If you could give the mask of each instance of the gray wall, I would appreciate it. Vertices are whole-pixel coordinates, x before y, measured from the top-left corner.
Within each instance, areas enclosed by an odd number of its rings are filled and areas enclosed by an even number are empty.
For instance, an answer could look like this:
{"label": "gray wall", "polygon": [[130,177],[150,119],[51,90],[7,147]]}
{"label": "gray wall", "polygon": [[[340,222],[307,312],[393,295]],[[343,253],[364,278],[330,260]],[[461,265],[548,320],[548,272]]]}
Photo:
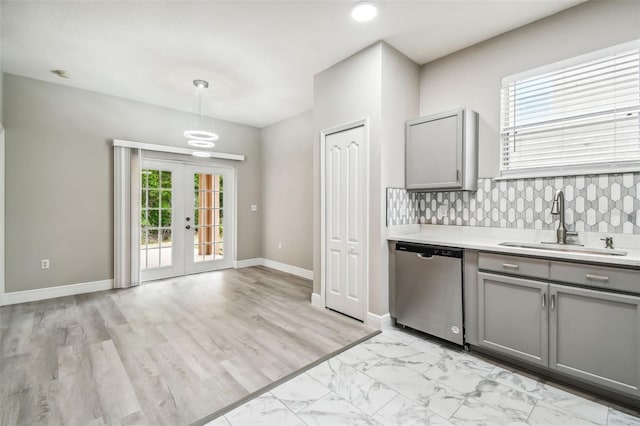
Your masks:
{"label": "gray wall", "polygon": [[[4,94],[4,74],[1,70],[2,65],[0,60],[0,127],[2,127],[2,123],[4,122],[3,118]],[[0,51],[0,58],[2,53]]]}
{"label": "gray wall", "polygon": [[466,106],[476,110],[480,116],[479,177],[496,177],[499,170],[499,146],[500,82],[503,77],[592,51],[640,38],[640,1],[616,1],[606,0],[588,2],[504,34],[425,65],[421,68],[420,87],[420,115],[427,115]]}
{"label": "gray wall", "polygon": [[[313,269],[313,195],[312,191],[313,167],[313,111],[308,111],[262,129],[261,128],[262,210],[262,257],[271,260],[309,270]],[[282,250],[278,249],[278,243],[282,243]]]}
{"label": "gray wall", "polygon": [[0,305],[3,304],[4,293],[5,289],[5,131],[0,122]]}
{"label": "gray wall", "polygon": [[[389,312],[388,289],[388,250],[386,242],[385,211],[385,187],[390,186],[404,186],[404,122],[418,114],[418,96],[419,66],[384,42],[379,42],[365,49],[316,75],[314,79],[314,135],[318,135],[321,131],[364,118],[369,118],[369,233],[369,302],[368,311],[374,314],[383,315]],[[321,272],[320,267],[320,141],[316,138],[314,147],[314,293],[320,293]]]}
{"label": "gray wall", "polygon": [[[5,268],[5,225],[5,144],[4,131],[3,122],[4,124],[3,115],[4,85],[3,83],[4,75],[2,71],[2,56],[1,39],[0,42],[0,304],[2,304],[3,295],[5,286],[4,282]],[[0,24],[1,22],[2,6],[0,1]],[[0,25],[0,34],[1,32],[1,23]]]}
{"label": "gray wall", "polygon": [[[2,70],[2,44],[0,38],[0,304],[3,304],[3,295],[5,287],[5,215],[5,147],[3,111],[4,87],[3,81],[4,77]],[[1,25],[2,5],[0,1],[0,34],[1,32]]]}
{"label": "gray wall", "polygon": [[[2,49],[1,36],[0,39],[0,128],[2,127],[3,119],[3,81],[4,75],[2,71]],[[2,11],[2,2],[0,2],[0,35],[1,33]],[[1,171],[5,169],[0,168]],[[0,286],[0,291],[2,290]]]}
{"label": "gray wall", "polygon": [[378,218],[375,244],[371,249],[378,253],[371,258],[376,262],[378,287],[376,293],[370,295],[370,301],[377,303],[375,310],[369,309],[380,316],[389,312],[389,246],[386,239],[387,234],[386,221],[386,187],[404,187],[405,183],[404,167],[405,159],[405,122],[419,116],[419,91],[420,67],[414,62],[384,42],[382,48],[382,69],[381,104],[382,108],[381,147],[380,205],[378,207]]}
{"label": "gray wall", "polygon": [[[4,79],[6,146],[6,292],[109,279],[113,277],[113,157],[110,142],[114,138],[169,145],[186,146],[182,132],[193,119],[194,115],[138,102],[7,74]],[[216,147],[219,151],[246,155],[246,162],[232,162],[237,166],[238,218],[238,260],[260,257],[260,212],[250,213],[250,204],[261,204],[259,130],[248,126],[207,118],[208,125],[222,136]],[[51,258],[51,270],[40,270],[41,258]]]}
{"label": "gray wall", "polygon": [[[321,294],[321,269],[320,230],[321,226],[320,161],[320,132],[351,122],[365,118],[370,119],[369,139],[370,159],[379,158],[379,147],[381,112],[381,44],[377,43],[365,49],[314,76],[314,121],[313,134],[316,136],[314,140],[314,178],[313,182],[314,202],[314,233],[313,244],[314,260],[313,264],[314,276],[314,293]],[[374,219],[379,206],[379,199],[375,196],[378,187],[371,180],[369,184],[370,196],[369,210]],[[370,175],[375,176],[380,173],[379,162],[370,161]]]}
{"label": "gray wall", "polygon": [[[4,74],[1,70],[2,65],[0,60],[0,129],[1,127],[2,129],[4,120],[3,121],[4,91]],[[0,50],[0,58],[1,56],[2,52]]]}

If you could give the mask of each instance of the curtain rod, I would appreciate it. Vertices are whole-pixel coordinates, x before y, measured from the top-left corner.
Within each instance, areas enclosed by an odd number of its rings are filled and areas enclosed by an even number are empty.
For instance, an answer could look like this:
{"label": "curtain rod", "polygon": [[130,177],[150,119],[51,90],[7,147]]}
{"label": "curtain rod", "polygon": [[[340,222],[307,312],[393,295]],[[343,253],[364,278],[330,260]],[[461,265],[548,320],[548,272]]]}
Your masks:
{"label": "curtain rod", "polygon": [[[145,150],[182,154],[191,156],[195,150],[193,149],[176,147],[172,146],[144,143],[117,139],[113,139],[113,146],[118,146],[130,148],[135,148]],[[224,159],[238,161],[245,161],[245,155],[223,153],[219,152],[207,151],[210,155],[210,158]]]}

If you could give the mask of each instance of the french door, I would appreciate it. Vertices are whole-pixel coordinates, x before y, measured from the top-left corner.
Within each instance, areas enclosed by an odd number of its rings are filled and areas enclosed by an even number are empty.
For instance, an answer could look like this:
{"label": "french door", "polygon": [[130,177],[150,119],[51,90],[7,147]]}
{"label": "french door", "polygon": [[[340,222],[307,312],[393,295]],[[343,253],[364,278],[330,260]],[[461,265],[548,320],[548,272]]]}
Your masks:
{"label": "french door", "polygon": [[146,281],[231,267],[233,260],[233,211],[234,177],[232,169],[145,159],[142,164],[141,187],[141,225],[140,229],[141,237],[140,258],[142,281]]}

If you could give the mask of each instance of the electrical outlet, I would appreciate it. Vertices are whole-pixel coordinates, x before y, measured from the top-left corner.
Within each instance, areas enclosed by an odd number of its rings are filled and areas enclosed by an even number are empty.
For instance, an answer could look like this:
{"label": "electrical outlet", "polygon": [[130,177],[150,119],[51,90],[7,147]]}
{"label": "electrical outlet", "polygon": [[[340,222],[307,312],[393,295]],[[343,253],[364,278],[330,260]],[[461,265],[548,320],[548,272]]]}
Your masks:
{"label": "electrical outlet", "polygon": [[258,209],[256,204],[252,204],[251,206],[251,210],[252,212],[256,212],[257,210]]}
{"label": "electrical outlet", "polygon": [[41,269],[49,269],[50,267],[50,260],[48,259],[42,259],[41,262]]}

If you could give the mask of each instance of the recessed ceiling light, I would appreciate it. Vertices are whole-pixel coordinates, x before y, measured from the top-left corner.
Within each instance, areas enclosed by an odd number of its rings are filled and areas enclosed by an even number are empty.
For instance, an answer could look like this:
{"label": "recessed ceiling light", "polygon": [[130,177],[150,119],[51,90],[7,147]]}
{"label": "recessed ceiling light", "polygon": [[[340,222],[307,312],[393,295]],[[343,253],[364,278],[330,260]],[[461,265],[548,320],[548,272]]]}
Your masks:
{"label": "recessed ceiling light", "polygon": [[365,22],[369,21],[373,19],[377,16],[377,8],[373,4],[365,2],[361,2],[356,5],[352,10],[351,15],[354,20],[358,22]]}
{"label": "recessed ceiling light", "polygon": [[57,69],[55,70],[51,70],[51,72],[62,78],[69,79],[71,76],[71,74],[64,70],[61,70]]}
{"label": "recessed ceiling light", "polygon": [[189,139],[188,144],[195,147],[204,148],[212,148],[216,145],[213,142],[204,140],[190,140]]}
{"label": "recessed ceiling light", "polygon": [[191,154],[196,157],[206,158],[210,157],[211,154],[207,152],[201,151],[195,151]]}

